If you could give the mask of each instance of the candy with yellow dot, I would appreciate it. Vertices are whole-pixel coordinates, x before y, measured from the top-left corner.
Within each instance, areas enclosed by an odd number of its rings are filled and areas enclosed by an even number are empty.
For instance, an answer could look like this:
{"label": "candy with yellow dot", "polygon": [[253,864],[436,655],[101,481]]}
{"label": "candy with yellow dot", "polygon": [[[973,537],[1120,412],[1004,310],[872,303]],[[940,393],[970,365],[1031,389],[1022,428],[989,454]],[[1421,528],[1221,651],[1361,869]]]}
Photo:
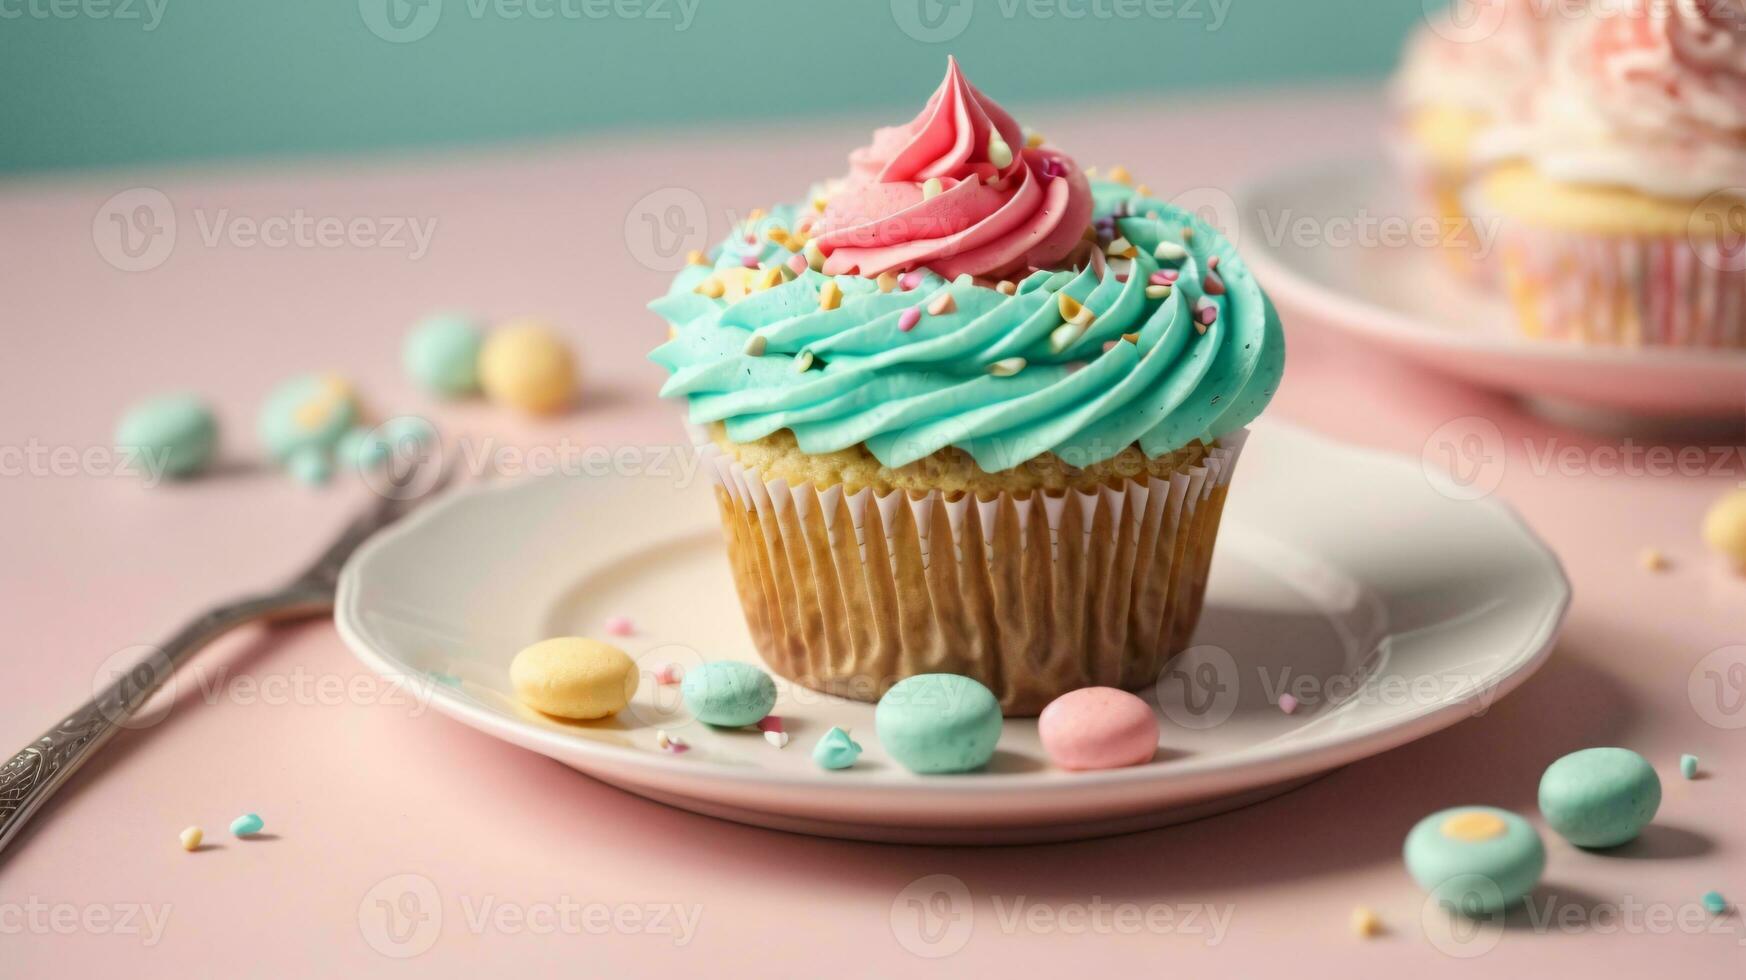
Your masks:
{"label": "candy with yellow dot", "polygon": [[1709,510],[1703,525],[1703,536],[1708,547],[1724,557],[1736,570],[1746,573],[1746,489],[1736,489],[1719,499]]}
{"label": "candy with yellow dot", "polygon": [[499,326],[487,340],[480,354],[480,382],[487,396],[492,400],[531,414],[552,414],[567,408],[575,398],[577,386],[575,359],[570,349],[550,326],[537,320],[518,320]]}
{"label": "candy with yellow dot", "polygon": [[1525,819],[1504,809],[1482,806],[1462,806],[1433,813],[1416,824],[1406,838],[1403,854],[1407,869],[1416,882],[1453,913],[1470,916],[1494,914],[1518,902],[1536,886],[1545,867],[1546,854],[1539,835]]}
{"label": "candy with yellow dot", "polygon": [[621,649],[593,639],[577,637],[561,637],[541,641],[518,652],[509,670],[515,694],[524,704],[546,714],[569,719],[590,720],[613,715],[625,707],[638,689],[639,675],[635,662]]}

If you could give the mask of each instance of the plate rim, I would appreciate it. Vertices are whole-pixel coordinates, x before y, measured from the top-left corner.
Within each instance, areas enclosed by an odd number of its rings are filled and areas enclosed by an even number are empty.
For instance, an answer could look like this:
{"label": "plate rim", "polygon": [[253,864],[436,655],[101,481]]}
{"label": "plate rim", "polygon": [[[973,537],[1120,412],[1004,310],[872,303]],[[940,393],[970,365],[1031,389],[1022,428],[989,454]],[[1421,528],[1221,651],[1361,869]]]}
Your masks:
{"label": "plate rim", "polygon": [[[1555,596],[1516,659],[1483,678],[1460,698],[1441,700],[1413,714],[1309,737],[1303,743],[1279,750],[1271,740],[1219,755],[1171,761],[1164,768],[1147,766],[1070,773],[1068,778],[1052,767],[991,777],[987,773],[933,774],[900,783],[844,780],[832,784],[834,794],[883,796],[896,792],[944,800],[969,794],[981,797],[1070,793],[1076,790],[1138,788],[1208,777],[1232,784],[1231,791],[1270,784],[1265,771],[1288,766],[1292,773],[1321,772],[1398,747],[1458,723],[1482,695],[1492,703],[1514,691],[1546,662],[1562,631],[1574,594],[1562,561],[1511,505],[1494,497],[1462,502],[1498,515],[1534,556]],[[690,782],[790,791],[818,789],[819,774],[703,765],[682,758],[570,735],[488,709],[443,684],[429,683],[430,706],[463,724],[565,763],[574,757],[618,774],[641,771],[636,780],[643,783],[661,776],[678,776]],[[553,475],[454,490],[375,535],[357,550],[341,569],[333,618],[342,641],[369,669],[388,679],[422,676],[426,673],[375,648],[361,622],[359,605],[364,570],[379,554],[452,510],[487,497],[514,494],[569,477]],[[1341,442],[1297,426],[1267,421],[1264,428],[1318,444],[1320,449],[1356,454],[1386,466],[1411,466],[1409,457],[1389,450]],[[1328,757],[1326,764],[1297,768],[1309,757]]]}
{"label": "plate rim", "polygon": [[[1276,254],[1278,250],[1262,239],[1244,251],[1245,262],[1268,291],[1296,307],[1327,310],[1329,315],[1309,319],[1326,320],[1329,329],[1380,340],[1400,349],[1418,349],[1424,357],[1451,350],[1538,363],[1557,362],[1590,367],[1672,369],[1709,374],[1719,378],[1746,377],[1746,351],[1646,347],[1636,348],[1573,345],[1532,341],[1507,335],[1491,336],[1428,328],[1421,319],[1350,295],[1303,274]],[[1323,159],[1312,163],[1281,166],[1241,183],[1233,197],[1237,218],[1246,238],[1253,225],[1248,216],[1259,212],[1257,201],[1287,185],[1342,175],[1354,182],[1393,184],[1392,170],[1381,155],[1367,154]]]}

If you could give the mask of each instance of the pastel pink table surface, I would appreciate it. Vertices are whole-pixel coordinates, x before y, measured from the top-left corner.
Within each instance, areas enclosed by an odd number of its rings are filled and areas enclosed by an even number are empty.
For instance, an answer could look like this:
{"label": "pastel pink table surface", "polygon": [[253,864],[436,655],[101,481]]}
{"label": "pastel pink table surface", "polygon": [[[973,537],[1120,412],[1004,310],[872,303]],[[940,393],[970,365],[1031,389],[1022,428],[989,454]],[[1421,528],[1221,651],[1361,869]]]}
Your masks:
{"label": "pastel pink table surface", "polygon": [[[1714,704],[1692,696],[1705,656],[1746,640],[1746,586],[1706,558],[1696,532],[1707,504],[1743,479],[1738,432],[1715,441],[1716,471],[1631,473],[1609,464],[1645,445],[1558,429],[1501,399],[1411,370],[1326,334],[1289,308],[1290,370],[1270,415],[1350,441],[1420,456],[1452,420],[1489,419],[1505,437],[1500,493],[1559,551],[1577,592],[1567,629],[1549,664],[1517,693],[1448,731],[1348,768],[1265,804],[1169,830],[1060,846],[984,849],[897,848],[784,835],[687,814],[622,793],[436,715],[366,674],[326,623],[240,634],[205,654],[160,722],[122,735],[69,786],[0,863],[0,975],[133,975],[724,975],[809,976],[1136,974],[1524,975],[1535,969],[1622,975],[1738,976],[1746,951],[1740,916],[1691,916],[1705,890],[1746,898],[1746,728],[1745,690],[1712,683]],[[0,392],[0,611],[9,633],[0,662],[0,746],[10,753],[91,694],[94,679],[207,603],[288,575],[365,495],[355,484],[312,491],[255,467],[254,409],[268,386],[295,371],[333,370],[351,377],[382,414],[425,413],[484,452],[495,447],[666,447],[682,442],[673,410],[653,397],[663,373],[642,358],[664,329],[642,304],[663,289],[672,241],[652,238],[644,214],[706,215],[710,241],[750,207],[800,196],[879,120],[870,118],[762,128],[734,127],[412,159],[321,161],[15,180],[0,187],[0,283],[7,307],[5,381]],[[1400,865],[1400,841],[1416,819],[1443,806],[1486,802],[1533,814],[1539,771],[1565,751],[1614,743],[1641,750],[1662,772],[1666,800],[1651,832],[1618,854],[1584,854],[1548,835],[1550,925],[1517,916],[1499,937],[1446,952],[1421,926],[1422,897]],[[1287,162],[1371,151],[1380,113],[1365,92],[1326,91],[1236,99],[1168,98],[1091,112],[1040,106],[1029,119],[1087,164],[1123,162],[1165,195],[1197,187],[1211,201],[1247,176]],[[397,350],[408,323],[439,308],[549,316],[580,349],[587,392],[574,414],[528,423],[482,404],[433,405],[402,378]],[[82,451],[106,447],[118,412],[138,396],[179,387],[209,394],[227,427],[224,474],[150,491]],[[162,191],[175,209],[176,243],[155,269],[119,272],[104,202],[142,185]],[[298,215],[364,220],[348,243],[265,245],[246,236],[253,221]],[[422,254],[363,236],[412,218],[433,234]],[[224,827],[245,810],[264,815],[269,837],[240,843]],[[1354,905],[1374,907],[1388,931],[1360,941],[1346,924]],[[213,848],[184,854],[175,837],[185,824],[203,825]],[[970,901],[911,902],[955,878]],[[1643,547],[1660,547],[1672,567],[1653,575],[1638,565]],[[1677,759],[1701,756],[1705,779],[1679,779]]]}

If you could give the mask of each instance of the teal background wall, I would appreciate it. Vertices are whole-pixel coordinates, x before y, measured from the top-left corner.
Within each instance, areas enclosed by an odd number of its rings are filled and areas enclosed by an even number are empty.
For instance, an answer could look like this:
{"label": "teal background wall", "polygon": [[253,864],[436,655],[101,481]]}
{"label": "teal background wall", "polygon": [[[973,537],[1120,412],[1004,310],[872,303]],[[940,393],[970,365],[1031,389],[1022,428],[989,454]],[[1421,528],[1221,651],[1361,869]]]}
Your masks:
{"label": "teal background wall", "polygon": [[1195,93],[1207,90],[1381,75],[1423,9],[1421,0],[0,0],[0,172],[444,145],[569,134],[609,127],[663,127],[698,120],[785,116],[914,103],[918,78],[932,84],[948,51],[957,54],[980,86],[1008,100],[1060,99],[1119,93]]}

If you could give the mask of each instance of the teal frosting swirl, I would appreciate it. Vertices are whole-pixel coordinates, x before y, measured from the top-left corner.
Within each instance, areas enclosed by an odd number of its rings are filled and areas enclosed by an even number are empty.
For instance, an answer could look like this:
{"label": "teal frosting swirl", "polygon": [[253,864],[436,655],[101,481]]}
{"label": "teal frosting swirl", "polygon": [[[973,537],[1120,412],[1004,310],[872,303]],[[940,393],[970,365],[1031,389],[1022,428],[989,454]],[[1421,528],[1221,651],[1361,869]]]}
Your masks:
{"label": "teal frosting swirl", "polygon": [[[788,428],[804,452],[823,453],[863,444],[884,466],[899,467],[952,445],[968,452],[987,473],[1006,470],[1049,452],[1078,467],[1104,461],[1136,443],[1150,458],[1168,454],[1197,439],[1208,441],[1247,425],[1271,399],[1283,371],[1284,341],[1276,311],[1228,240],[1194,215],[1115,183],[1094,181],[1095,215],[1108,217],[1138,252],[1130,263],[1115,260],[1098,274],[1093,269],[1034,272],[1010,294],[963,277],[951,282],[927,272],[913,289],[882,292],[873,280],[808,272],[734,302],[706,297],[695,288],[715,271],[742,268],[748,251],[768,265],[781,265],[792,253],[744,226],[714,251],[712,265],[688,266],[652,308],[674,327],[674,337],[650,355],[671,373],[661,395],[687,398],[692,423],[723,423],[728,438],[743,444]],[[1059,297],[1064,292],[1096,315],[1088,330],[1063,348]],[[956,308],[901,330],[900,321],[910,307],[927,307],[942,289],[950,291]],[[1180,273],[1167,297],[1147,297],[1148,280],[1162,268]],[[822,310],[819,291],[832,277],[843,294],[838,309]],[[793,228],[799,208],[776,208],[762,225]],[[1202,330],[1200,307],[1216,307],[1217,317]],[[745,353],[754,335],[764,339],[761,356]],[[1162,241],[1182,245],[1181,255],[1167,245],[1162,260],[1153,254]],[[1208,290],[1209,268],[1225,288]]]}

